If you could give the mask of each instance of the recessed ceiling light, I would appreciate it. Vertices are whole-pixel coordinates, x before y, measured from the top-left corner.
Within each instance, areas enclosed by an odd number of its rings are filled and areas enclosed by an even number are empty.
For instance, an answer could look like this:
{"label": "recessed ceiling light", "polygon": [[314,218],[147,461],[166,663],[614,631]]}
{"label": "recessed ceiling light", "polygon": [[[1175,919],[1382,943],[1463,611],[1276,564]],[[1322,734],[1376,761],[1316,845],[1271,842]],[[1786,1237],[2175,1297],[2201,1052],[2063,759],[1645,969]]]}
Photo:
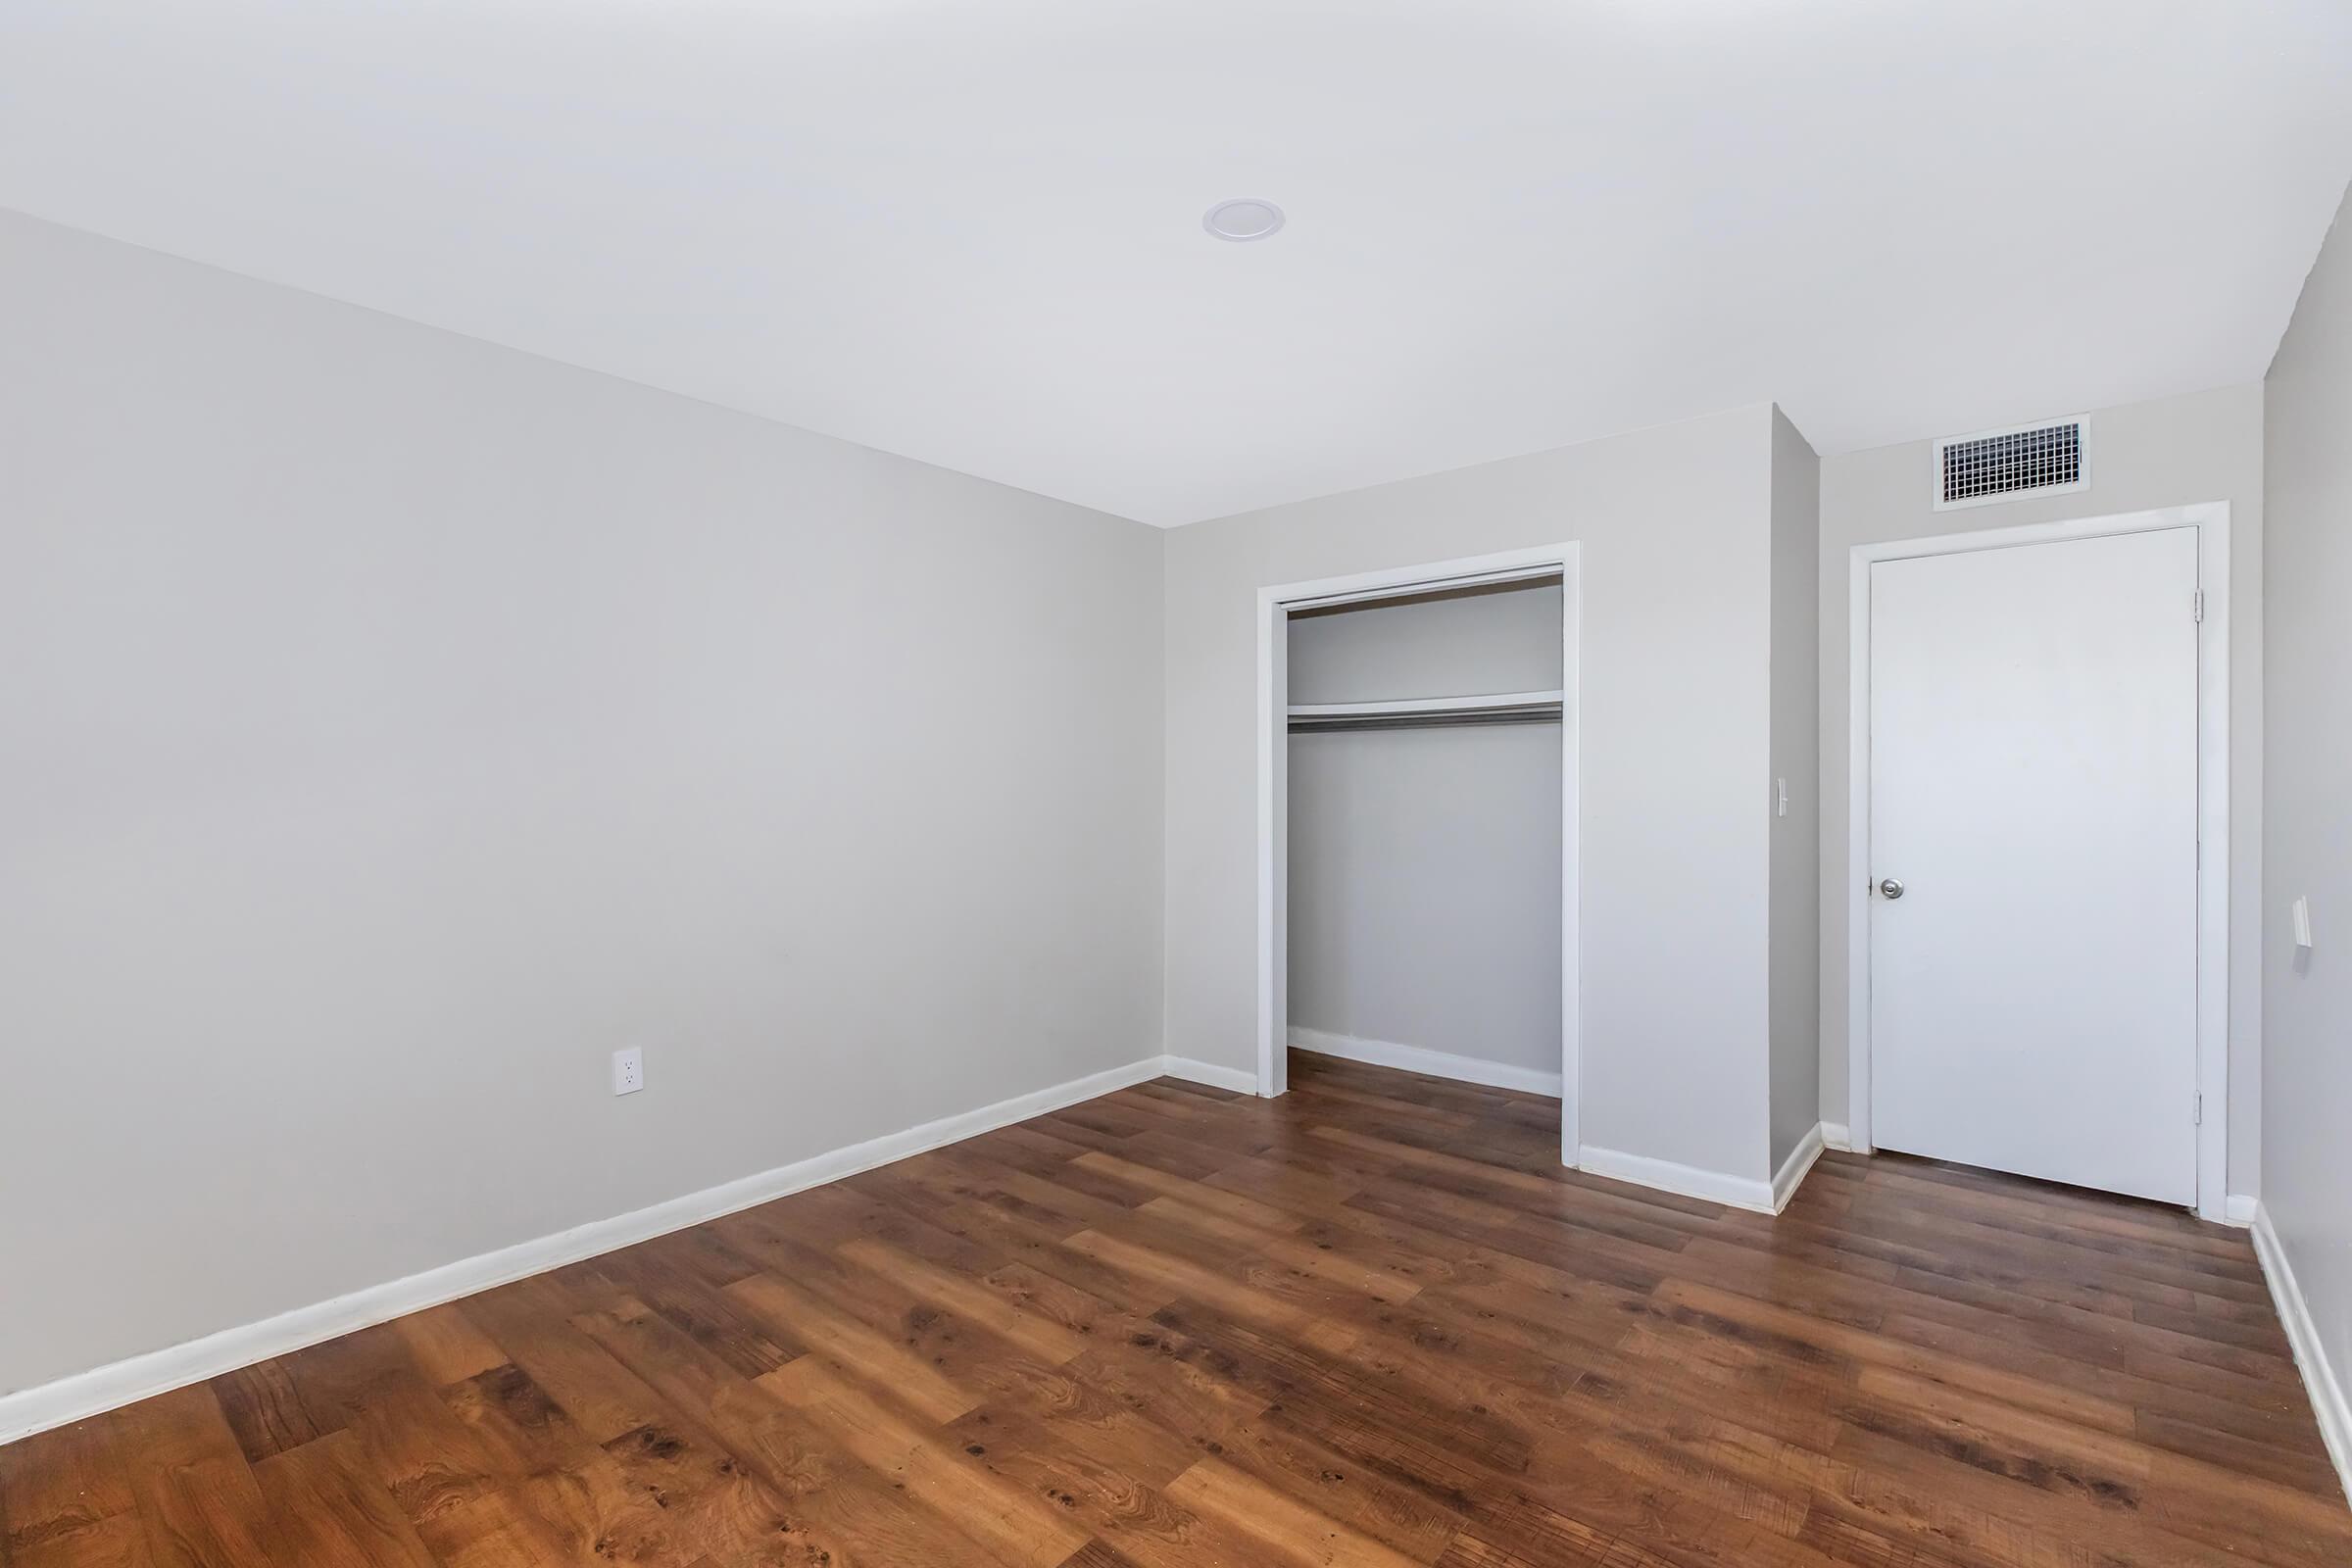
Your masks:
{"label": "recessed ceiling light", "polygon": [[1218,238],[1236,242],[1263,239],[1277,232],[1285,223],[1285,215],[1279,207],[1268,201],[1245,198],[1221,202],[1209,209],[1202,220],[1205,230]]}

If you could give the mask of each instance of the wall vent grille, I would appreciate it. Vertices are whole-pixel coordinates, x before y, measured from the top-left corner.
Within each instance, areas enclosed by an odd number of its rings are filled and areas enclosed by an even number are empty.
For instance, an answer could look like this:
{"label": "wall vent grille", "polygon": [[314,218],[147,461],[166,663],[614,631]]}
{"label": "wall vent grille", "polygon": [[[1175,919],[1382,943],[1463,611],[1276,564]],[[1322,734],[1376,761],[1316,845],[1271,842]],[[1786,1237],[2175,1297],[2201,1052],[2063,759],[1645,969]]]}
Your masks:
{"label": "wall vent grille", "polygon": [[2087,419],[2073,419],[1976,433],[1938,441],[1936,445],[1936,511],[1968,507],[2034,496],[2083,490],[2089,486]]}

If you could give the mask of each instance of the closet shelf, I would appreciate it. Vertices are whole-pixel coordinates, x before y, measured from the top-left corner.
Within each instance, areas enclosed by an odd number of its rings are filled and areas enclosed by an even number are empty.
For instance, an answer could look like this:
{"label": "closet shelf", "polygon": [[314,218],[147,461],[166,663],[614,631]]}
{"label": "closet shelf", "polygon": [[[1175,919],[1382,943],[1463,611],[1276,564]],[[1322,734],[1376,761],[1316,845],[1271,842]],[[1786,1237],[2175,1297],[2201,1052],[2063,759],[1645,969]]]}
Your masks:
{"label": "closet shelf", "polygon": [[1292,730],[1555,721],[1563,715],[1563,691],[1553,690],[1348,703],[1292,705],[1287,711]]}

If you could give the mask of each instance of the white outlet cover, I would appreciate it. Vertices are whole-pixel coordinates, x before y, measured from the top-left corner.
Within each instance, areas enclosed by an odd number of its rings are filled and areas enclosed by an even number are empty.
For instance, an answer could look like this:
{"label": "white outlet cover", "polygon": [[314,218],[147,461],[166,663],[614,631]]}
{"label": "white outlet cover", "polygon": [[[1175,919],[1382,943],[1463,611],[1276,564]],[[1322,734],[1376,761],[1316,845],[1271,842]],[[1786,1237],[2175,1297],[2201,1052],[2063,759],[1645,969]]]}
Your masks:
{"label": "white outlet cover", "polygon": [[615,1096],[630,1094],[643,1089],[645,1085],[642,1049],[630,1048],[613,1053],[612,1060],[612,1092]]}

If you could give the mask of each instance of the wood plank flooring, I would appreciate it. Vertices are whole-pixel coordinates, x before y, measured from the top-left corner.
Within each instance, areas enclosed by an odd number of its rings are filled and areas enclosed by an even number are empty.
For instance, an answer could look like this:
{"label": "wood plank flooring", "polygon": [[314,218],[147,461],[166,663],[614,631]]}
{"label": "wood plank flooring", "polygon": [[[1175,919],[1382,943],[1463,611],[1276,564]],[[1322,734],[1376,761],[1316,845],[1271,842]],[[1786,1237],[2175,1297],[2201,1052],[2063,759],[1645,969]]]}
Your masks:
{"label": "wood plank flooring", "polygon": [[2262,1564],[2328,1568],[2352,1563],[2352,1525],[2245,1237],[2169,1211],[1894,1157],[1827,1156],[1778,1221],[1558,1170],[1555,1102],[1299,1055],[1289,1097],[1264,1102],[1163,1080],[623,1251],[369,1330],[0,1449],[0,1563],[9,1568],[613,1565],[807,1568],[1198,1568],[1201,1565],[1692,1568]]}

